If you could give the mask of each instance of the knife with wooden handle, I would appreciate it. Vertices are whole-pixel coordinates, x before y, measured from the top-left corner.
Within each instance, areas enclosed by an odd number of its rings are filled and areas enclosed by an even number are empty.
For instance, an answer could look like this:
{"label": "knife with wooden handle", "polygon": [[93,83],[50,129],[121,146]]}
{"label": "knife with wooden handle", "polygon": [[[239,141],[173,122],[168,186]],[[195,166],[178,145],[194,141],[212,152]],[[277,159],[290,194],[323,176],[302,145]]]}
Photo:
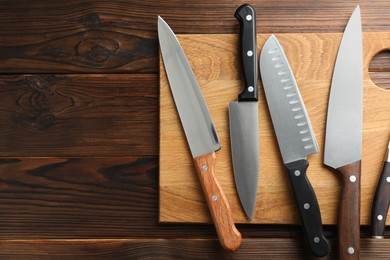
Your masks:
{"label": "knife with wooden handle", "polygon": [[158,17],[158,35],[162,56],[170,87],[173,97],[180,119],[195,165],[205,197],[221,244],[225,249],[233,251],[239,247],[241,243],[241,235],[235,226],[228,201],[222,190],[221,186],[218,182],[215,175],[215,161],[216,157],[215,152],[221,148],[217,133],[212,120],[198,83],[182,48],[177,38],[167,23],[160,17]]}
{"label": "knife with wooden handle", "polygon": [[371,214],[371,234],[372,238],[380,238],[378,239],[384,238],[386,220],[390,202],[390,141],[389,141],[386,155],[385,160],[380,177],[376,190],[374,197]]}
{"label": "knife with wooden handle", "polygon": [[324,153],[324,164],[329,166],[338,172],[342,182],[342,188],[339,207],[338,224],[339,252],[340,259],[359,259],[360,249],[360,185],[362,149],[363,99],[363,60],[362,31],[360,13],[360,8],[358,5],[350,18],[343,35],[339,49],[334,69],[329,98],[326,128],[325,146]]}

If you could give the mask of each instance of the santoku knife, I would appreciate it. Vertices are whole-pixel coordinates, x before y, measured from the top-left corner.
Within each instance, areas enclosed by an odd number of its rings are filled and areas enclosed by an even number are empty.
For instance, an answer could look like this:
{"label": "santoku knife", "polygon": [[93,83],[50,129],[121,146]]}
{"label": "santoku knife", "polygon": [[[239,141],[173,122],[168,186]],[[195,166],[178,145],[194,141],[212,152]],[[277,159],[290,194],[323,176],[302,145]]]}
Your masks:
{"label": "santoku knife", "polygon": [[386,155],[380,178],[377,187],[374,197],[372,208],[371,217],[371,236],[374,238],[384,238],[385,226],[388,211],[390,202],[390,141],[389,141]]}
{"label": "santoku knife", "polygon": [[166,72],[171,90],[179,115],[194,161],[196,170],[199,177],[214,224],[221,244],[225,249],[234,250],[238,248],[241,242],[241,235],[235,226],[231,213],[231,209],[219,183],[217,181],[214,168],[216,159],[215,152],[221,148],[218,136],[199,86],[195,78],[194,74],[177,38],[166,22],[160,17],[158,17],[158,34],[161,51]]}
{"label": "santoku knife", "polygon": [[237,102],[229,102],[229,115],[230,131],[231,147],[233,167],[236,186],[241,203],[248,218],[252,219],[256,203],[256,199],[258,183],[259,153],[258,128],[258,79],[256,37],[256,19],[255,12],[252,6],[246,4],[239,7],[234,15],[240,21],[240,48],[242,69],[244,76],[244,88],[238,96]]}
{"label": "santoku knife", "polygon": [[362,145],[362,123],[363,101],[363,59],[362,34],[360,12],[358,5],[350,18],[341,41],[334,69],[329,97],[326,130],[324,160],[324,164],[336,169],[340,173],[342,180],[342,188],[339,208],[338,223],[339,255],[341,259],[359,259],[360,249],[359,243],[360,239],[360,196]]}
{"label": "santoku knife", "polygon": [[313,254],[317,256],[324,256],[328,254],[330,250],[330,245],[324,235],[323,230],[320,209],[313,189],[306,175],[306,171],[308,167],[307,156],[319,151],[316,139],[313,132],[310,121],[293,74],[286,57],[276,37],[272,35],[263,46],[260,58],[260,71],[264,89],[274,128],[284,164],[289,172],[289,176],[306,239]]}

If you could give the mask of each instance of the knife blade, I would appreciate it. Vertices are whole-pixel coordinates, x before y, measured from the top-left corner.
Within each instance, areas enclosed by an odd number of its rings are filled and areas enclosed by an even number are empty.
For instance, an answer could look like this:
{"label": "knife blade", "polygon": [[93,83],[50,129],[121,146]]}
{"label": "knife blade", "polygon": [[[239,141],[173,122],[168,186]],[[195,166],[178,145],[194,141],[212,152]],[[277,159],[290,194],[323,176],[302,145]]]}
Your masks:
{"label": "knife blade", "polygon": [[235,13],[235,17],[239,20],[240,26],[240,41],[241,63],[245,82],[243,90],[239,93],[237,102],[229,102],[229,121],[230,129],[231,151],[236,188],[238,193],[241,204],[248,218],[251,220],[253,216],[256,203],[257,189],[258,185],[259,161],[258,121],[258,82],[256,36],[256,18],[254,8],[248,4],[244,4],[239,7]]}
{"label": "knife blade", "polygon": [[313,189],[307,177],[306,173],[308,166],[307,156],[311,154],[319,152],[318,146],[307,112],[290,66],[282,48],[279,42],[275,36],[271,35],[263,47],[260,58],[260,68],[261,76],[269,110],[284,164],[288,170],[288,174],[293,190],[297,207],[307,242],[312,253],[317,256],[324,256],[328,254],[330,250],[330,245],[324,235],[319,205]]}
{"label": "knife blade", "polygon": [[215,152],[221,148],[217,133],[212,120],[198,83],[182,48],[176,36],[166,22],[158,15],[158,35],[161,52],[170,87],[176,106],[194,162],[195,166],[208,206],[213,221],[221,244],[225,249],[233,251],[239,247],[241,243],[241,235],[235,226],[228,201],[215,175],[215,163],[216,157]]}
{"label": "knife blade", "polygon": [[384,238],[386,220],[390,202],[390,141],[389,141],[385,158],[385,160],[375,193],[372,207],[371,216],[371,236],[374,238]]}
{"label": "knife blade", "polygon": [[329,98],[326,129],[324,159],[324,164],[331,167],[339,172],[342,180],[342,188],[339,208],[338,223],[339,255],[341,259],[359,259],[360,249],[359,243],[360,235],[360,184],[362,149],[362,123],[363,101],[363,59],[362,34],[360,12],[360,7],[357,6],[350,18],[344,32],[338,52],[333,74]]}

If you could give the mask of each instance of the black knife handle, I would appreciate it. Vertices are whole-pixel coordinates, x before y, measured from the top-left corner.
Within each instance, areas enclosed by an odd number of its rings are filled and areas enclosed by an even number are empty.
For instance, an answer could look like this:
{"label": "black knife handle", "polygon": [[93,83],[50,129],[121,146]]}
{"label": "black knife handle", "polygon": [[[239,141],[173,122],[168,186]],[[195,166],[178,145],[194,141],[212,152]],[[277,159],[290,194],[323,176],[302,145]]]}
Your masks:
{"label": "black knife handle", "polygon": [[258,101],[258,72],[257,65],[256,30],[256,19],[255,12],[252,6],[248,4],[245,4],[240,6],[237,10],[234,15],[238,20],[240,24],[240,43],[241,61],[242,69],[244,76],[245,85],[242,91],[238,96],[238,101]]}
{"label": "black knife handle", "polygon": [[385,225],[390,201],[390,181],[389,183],[390,175],[390,162],[385,162],[383,168],[377,187],[374,197],[371,214],[371,236],[377,238],[384,238]]}
{"label": "black knife handle", "polygon": [[312,253],[317,256],[326,256],[330,250],[330,245],[324,235],[323,230],[321,216],[318,202],[313,189],[307,177],[306,172],[309,164],[307,160],[299,160],[297,161],[285,164],[289,172],[289,176],[292,186],[296,203],[307,242]]}

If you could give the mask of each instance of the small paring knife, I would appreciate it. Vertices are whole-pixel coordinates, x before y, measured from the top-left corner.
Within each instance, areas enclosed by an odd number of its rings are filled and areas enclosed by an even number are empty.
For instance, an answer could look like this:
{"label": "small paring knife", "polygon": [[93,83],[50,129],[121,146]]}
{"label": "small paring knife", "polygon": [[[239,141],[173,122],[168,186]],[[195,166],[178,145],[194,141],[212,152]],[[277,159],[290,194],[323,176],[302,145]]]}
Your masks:
{"label": "small paring knife", "polygon": [[371,234],[372,238],[380,238],[378,239],[384,238],[386,220],[390,202],[390,141],[389,141],[385,158],[385,160],[377,187],[375,193],[372,207],[371,216]]}
{"label": "small paring knife", "polygon": [[237,102],[229,102],[229,121],[230,129],[231,151],[236,188],[240,199],[241,204],[248,218],[251,220],[254,214],[258,186],[259,166],[259,148],[258,125],[258,80],[256,36],[256,20],[255,11],[252,6],[246,4],[239,7],[234,15],[240,21],[240,44],[241,62],[244,79],[244,89],[239,93]]}

